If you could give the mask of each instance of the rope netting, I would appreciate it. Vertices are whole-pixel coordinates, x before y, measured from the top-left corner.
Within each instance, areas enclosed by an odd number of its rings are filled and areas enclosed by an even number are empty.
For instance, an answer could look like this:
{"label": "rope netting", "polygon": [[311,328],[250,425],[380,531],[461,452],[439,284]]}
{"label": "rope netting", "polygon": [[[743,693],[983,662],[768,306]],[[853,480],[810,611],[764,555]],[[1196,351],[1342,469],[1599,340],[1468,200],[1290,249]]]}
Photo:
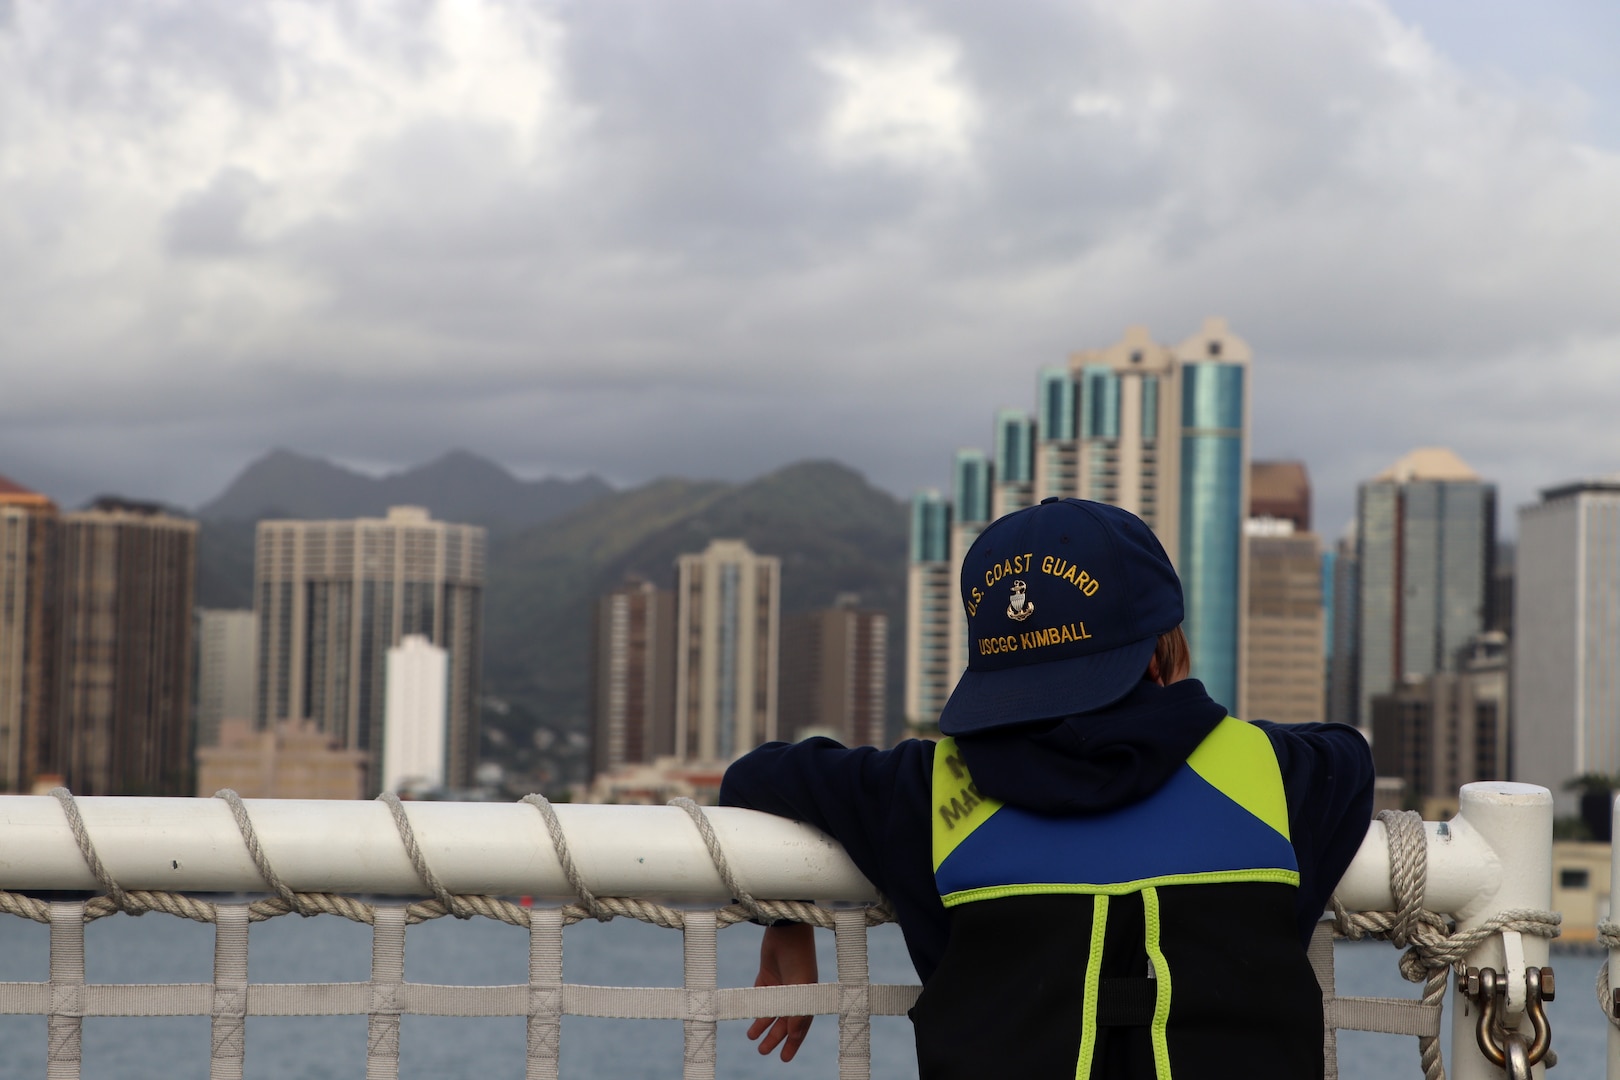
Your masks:
{"label": "rope netting", "polygon": [[[383,795],[410,864],[429,898],[401,905],[378,905],[340,894],[296,892],[284,881],[263,849],[246,806],[234,791],[222,790],[248,855],[272,896],[249,903],[218,903],[174,892],[125,889],[108,873],[70,792],[60,788],[51,793],[60,804],[84,863],[104,891],[89,900],[63,903],[0,890],[0,910],[51,926],[50,978],[48,983],[0,983],[0,1012],[49,1016],[49,1080],[77,1080],[83,1017],[209,1015],[214,1022],[211,1080],[240,1080],[246,1015],[368,1015],[368,1080],[397,1078],[400,1015],[527,1016],[527,1079],[557,1078],[562,1015],[684,1021],[684,1080],[713,1080],[716,1022],[765,1015],[838,1015],[840,1080],[870,1077],[870,1017],[905,1015],[920,988],[868,983],[866,929],[893,919],[887,904],[831,909],[810,902],[755,899],[740,883],[708,818],[690,798],[672,800],[691,820],[734,903],[718,908],[679,908],[636,897],[599,897],[588,887],[575,863],[554,807],[540,794],[522,799],[539,813],[575,900],[557,907],[525,906],[495,896],[451,894],[423,856],[404,806],[394,794]],[[1557,913],[1515,909],[1463,930],[1421,904],[1427,876],[1427,847],[1422,819],[1415,812],[1381,812],[1389,840],[1393,912],[1350,912],[1335,900],[1333,930],[1350,941],[1374,936],[1406,950],[1398,962],[1404,978],[1425,984],[1421,1000],[1337,997],[1330,936],[1323,923],[1310,952],[1324,995],[1324,1043],[1329,1079],[1336,1078],[1336,1029],[1417,1035],[1426,1080],[1444,1080],[1438,1037],[1447,972],[1493,935],[1511,931],[1549,938],[1558,935]],[[85,985],[83,925],[116,912],[139,915],[154,911],[216,925],[214,983]],[[335,915],[373,927],[372,978],[368,983],[258,984],[247,980],[247,925],[293,913]],[[530,982],[515,986],[438,986],[404,981],[405,927],[445,916],[491,918],[530,931]],[[686,979],[683,987],[604,987],[563,983],[561,929],[585,918],[607,921],[620,916],[683,932]],[[804,922],[835,931],[838,982],[794,986],[718,988],[715,931],[738,922]],[[1620,929],[1608,924],[1606,941],[1620,941]]]}

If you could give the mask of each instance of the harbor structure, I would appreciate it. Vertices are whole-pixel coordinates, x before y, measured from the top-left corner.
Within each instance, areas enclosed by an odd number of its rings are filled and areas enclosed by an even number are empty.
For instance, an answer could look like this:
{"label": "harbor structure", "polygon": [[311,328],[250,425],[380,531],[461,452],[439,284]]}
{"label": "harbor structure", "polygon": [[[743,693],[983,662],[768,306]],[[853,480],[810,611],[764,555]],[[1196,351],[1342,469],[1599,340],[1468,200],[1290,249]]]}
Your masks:
{"label": "harbor structure", "polygon": [[592,763],[592,776],[614,772],[628,765],[648,763],[674,754],[675,638],[676,594],[638,578],[627,582],[598,600],[595,628]]}
{"label": "harbor structure", "polygon": [[0,475],[0,792],[27,792],[40,769],[41,739],[53,716],[57,663],[54,592],[59,517],[54,501]]}
{"label": "harbor structure", "polygon": [[193,785],[193,735],[191,726],[193,613],[196,570],[197,523],[170,515],[155,505],[101,498],[87,510],[62,514],[56,599],[59,641],[59,687],[53,722],[44,730],[40,758],[43,770],[60,774],[69,788],[80,794],[189,795]]}
{"label": "harbor structure", "polygon": [[786,617],[782,624],[781,675],[779,693],[779,729],[783,738],[795,741],[813,735],[827,735],[846,745],[886,746],[885,712],[888,618],[882,611],[860,607],[856,596],[841,596],[833,607]]}
{"label": "harbor structure", "polygon": [[[965,551],[993,518],[1050,497],[1075,497],[1111,503],[1137,514],[1152,528],[1174,563],[1183,582],[1194,675],[1233,712],[1242,709],[1247,630],[1249,403],[1252,350],[1218,318],[1210,318],[1197,333],[1173,347],[1155,342],[1144,327],[1132,327],[1114,345],[1075,353],[1067,364],[1039,370],[1034,414],[1012,408],[1000,410],[993,420],[994,459],[977,449],[963,449],[955,457],[951,503],[936,509],[937,496],[924,492],[914,499],[905,692],[907,724],[916,730],[933,724],[967,662],[966,621],[957,598],[957,574]],[[949,540],[942,560],[936,541],[942,517]],[[936,642],[942,634],[947,646],[942,669]],[[938,614],[947,587],[946,616]]]}
{"label": "harbor structure", "polygon": [[1550,787],[1561,813],[1575,813],[1577,795],[1564,789],[1567,782],[1583,774],[1620,774],[1620,598],[1620,474],[1545,488],[1538,503],[1519,508],[1514,600],[1513,710],[1517,722],[1513,735],[1514,779]]}
{"label": "harbor structure", "polygon": [[253,715],[257,653],[257,622],[253,610],[198,609],[196,623],[197,662],[196,745],[200,747],[218,745],[220,724],[226,719],[251,719]]}
{"label": "harbor structure", "polygon": [[741,539],[714,539],[703,552],[682,555],[677,558],[675,730],[676,756],[683,761],[727,761],[777,736],[781,566],[778,557],[756,554]]}
{"label": "harbor structure", "polygon": [[382,785],[384,791],[433,791],[445,788],[449,652],[431,643],[423,634],[406,634],[400,644],[388,650]]}
{"label": "harbor structure", "polygon": [[387,651],[409,634],[420,634],[448,653],[448,727],[445,769],[447,787],[471,787],[479,746],[478,699],[480,685],[486,532],[482,527],[433,520],[424,508],[390,507],[386,517],[322,521],[272,520],[258,524],[255,553],[255,610],[258,623],[258,680],[253,723],[261,732],[279,721],[307,719],[343,748],[364,752],[367,762],[367,790],[375,794],[382,786]]}
{"label": "harbor structure", "polygon": [[1488,483],[1448,448],[1419,448],[1407,454],[1382,473],[1359,486],[1357,520],[1357,697],[1356,723],[1366,728],[1371,722],[1373,697],[1397,690],[1408,681],[1459,668],[1465,646],[1488,627],[1489,585],[1495,549],[1495,485]]}

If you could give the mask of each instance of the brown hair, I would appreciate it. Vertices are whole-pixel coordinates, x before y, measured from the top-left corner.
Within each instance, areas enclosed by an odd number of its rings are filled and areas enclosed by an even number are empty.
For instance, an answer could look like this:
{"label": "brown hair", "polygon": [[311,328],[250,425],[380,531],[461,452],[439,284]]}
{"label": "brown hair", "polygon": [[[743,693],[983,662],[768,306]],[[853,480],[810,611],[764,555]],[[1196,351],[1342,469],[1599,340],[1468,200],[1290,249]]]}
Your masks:
{"label": "brown hair", "polygon": [[1190,674],[1190,652],[1182,627],[1178,626],[1159,636],[1148,671],[1148,676],[1164,685],[1187,678]]}

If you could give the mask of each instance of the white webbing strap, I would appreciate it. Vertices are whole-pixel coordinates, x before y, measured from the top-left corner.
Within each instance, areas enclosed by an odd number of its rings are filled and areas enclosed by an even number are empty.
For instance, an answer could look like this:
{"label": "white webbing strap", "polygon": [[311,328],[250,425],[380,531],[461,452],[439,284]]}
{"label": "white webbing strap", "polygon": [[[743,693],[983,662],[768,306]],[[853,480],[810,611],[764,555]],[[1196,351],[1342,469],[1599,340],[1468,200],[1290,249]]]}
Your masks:
{"label": "white webbing strap", "polygon": [[868,975],[867,938],[864,909],[839,909],[834,915],[837,972],[839,987],[839,1080],[870,1080],[870,1009]]}
{"label": "white webbing strap", "polygon": [[50,1011],[48,1015],[47,1080],[80,1080],[82,1058],[82,1025],[85,990],[84,904],[79,902],[53,902],[50,906],[50,954],[49,965]]}
{"label": "white webbing strap", "polygon": [[529,1010],[526,1025],[526,1080],[560,1080],[560,1043],[563,996],[562,988],[563,924],[562,910],[553,907],[541,908],[530,908]]}
{"label": "white webbing strap", "polygon": [[717,940],[718,920],[715,911],[686,912],[683,932],[685,982],[684,1059],[683,1080],[714,1080],[717,1058],[718,983],[717,960]]}
{"label": "white webbing strap", "polygon": [[368,1021],[368,1038],[366,1080],[397,1080],[400,1060],[400,1021],[405,948],[406,908],[394,906],[379,906],[375,911],[373,929],[373,950],[370,987],[371,1003]]}
{"label": "white webbing strap", "polygon": [[245,1055],[245,1017],[247,1012],[249,908],[242,904],[222,905],[216,907],[214,970],[212,1000],[210,1080],[243,1080]]}
{"label": "white webbing strap", "polygon": [[1319,921],[1315,926],[1307,953],[1322,995],[1324,1023],[1323,1030],[1324,1080],[1338,1080],[1336,1028],[1333,1015],[1337,998],[1333,948],[1334,940],[1331,922]]}
{"label": "white webbing strap", "polygon": [[1333,958],[1333,940],[1331,923],[1317,923],[1309,949],[1309,956],[1323,994],[1324,1032],[1324,1054],[1327,1067],[1326,1080],[1336,1080],[1336,1030],[1353,1030],[1428,1038],[1438,1037],[1442,1026],[1442,1006],[1408,998],[1340,997],[1336,992]]}

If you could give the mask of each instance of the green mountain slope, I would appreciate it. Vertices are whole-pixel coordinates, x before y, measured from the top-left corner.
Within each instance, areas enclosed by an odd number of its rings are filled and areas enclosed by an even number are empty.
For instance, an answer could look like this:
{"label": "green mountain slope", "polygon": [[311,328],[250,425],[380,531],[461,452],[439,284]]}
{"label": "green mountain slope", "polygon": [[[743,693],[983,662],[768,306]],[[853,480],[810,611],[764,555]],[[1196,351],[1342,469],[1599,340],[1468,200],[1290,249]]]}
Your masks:
{"label": "green mountain slope", "polygon": [[889,715],[898,716],[901,689],[907,519],[904,503],[868,485],[858,473],[838,463],[815,462],[795,465],[741,486],[666,480],[602,499],[571,515],[503,540],[492,551],[486,600],[486,692],[510,704],[506,716],[485,714],[497,745],[506,744],[523,765],[533,724],[558,732],[585,731],[589,727],[591,642],[596,600],[634,573],[664,588],[673,587],[675,559],[681,554],[700,551],[714,538],[742,538],[757,552],[782,559],[783,612],[789,614],[831,605],[840,593],[859,592],[862,603],[888,612],[890,625]]}

